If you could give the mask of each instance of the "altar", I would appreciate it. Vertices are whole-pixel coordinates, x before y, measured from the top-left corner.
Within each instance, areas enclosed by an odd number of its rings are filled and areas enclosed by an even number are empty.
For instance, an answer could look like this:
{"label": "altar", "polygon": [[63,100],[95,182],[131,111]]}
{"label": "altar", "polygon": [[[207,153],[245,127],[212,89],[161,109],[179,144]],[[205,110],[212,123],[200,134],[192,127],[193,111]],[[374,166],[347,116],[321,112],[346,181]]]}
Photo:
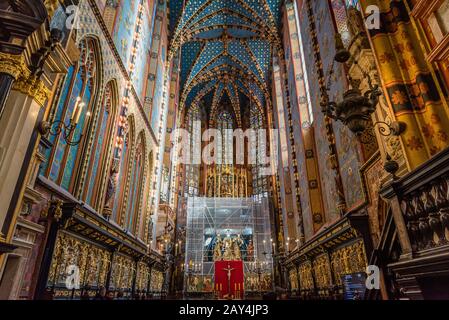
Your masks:
{"label": "altar", "polygon": [[243,299],[244,295],[244,276],[243,261],[215,261],[215,276],[214,280],[215,286],[215,290],[218,299]]}
{"label": "altar", "polygon": [[270,215],[268,201],[264,199],[256,201],[252,198],[195,198],[187,199],[186,244],[185,268],[184,270],[186,295],[191,294],[197,297],[202,295],[219,299],[243,299],[247,293],[262,293],[272,290],[273,269]]}

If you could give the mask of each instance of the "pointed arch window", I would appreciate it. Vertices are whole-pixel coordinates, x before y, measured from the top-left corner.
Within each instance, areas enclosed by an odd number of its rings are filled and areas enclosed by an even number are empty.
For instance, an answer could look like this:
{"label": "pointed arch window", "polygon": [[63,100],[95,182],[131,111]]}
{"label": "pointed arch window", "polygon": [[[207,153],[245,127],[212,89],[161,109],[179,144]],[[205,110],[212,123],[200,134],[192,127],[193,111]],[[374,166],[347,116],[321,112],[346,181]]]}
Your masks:
{"label": "pointed arch window", "polygon": [[350,44],[351,38],[356,35],[351,35],[348,23],[348,8],[354,8],[360,11],[360,5],[359,0],[330,0],[336,31],[342,36],[343,43],[347,48]]}
{"label": "pointed arch window", "polygon": [[152,213],[147,209],[150,203],[152,196],[153,189],[152,187],[153,183],[153,179],[154,161],[153,151],[150,151],[148,155],[148,165],[146,179],[146,184],[147,188],[145,190],[143,194],[142,204],[145,204],[146,207],[142,209],[142,214],[140,215],[138,227],[139,229],[139,235],[140,239],[144,239],[152,232],[145,228],[149,227],[148,223],[148,219],[152,219],[148,216]]}
{"label": "pointed arch window", "polygon": [[130,128],[127,132],[123,138],[123,143],[122,149],[116,160],[119,162],[119,168],[117,176],[119,177],[117,181],[116,191],[114,201],[113,212],[112,216],[114,221],[121,225],[122,215],[124,207],[125,189],[128,178],[128,174],[129,170],[132,147],[133,135],[133,123],[132,118],[128,120]]}
{"label": "pointed arch window", "polygon": [[[301,69],[301,72],[304,84],[304,95],[307,100],[300,104],[299,107],[301,118],[303,125],[306,124],[311,125],[314,121],[313,105],[311,101],[311,97],[309,83],[309,78],[308,69],[306,65],[306,60],[304,50],[304,46],[303,41],[301,36],[297,36],[298,41],[300,56],[301,57],[300,62],[298,69]],[[296,27],[297,34],[300,35],[302,34],[302,29],[300,21],[300,17],[298,7],[296,1],[293,1],[294,7]]]}
{"label": "pointed arch window", "polygon": [[235,184],[235,179],[233,161],[233,153],[234,149],[233,138],[233,132],[234,124],[232,115],[227,110],[223,110],[218,114],[216,122],[218,131],[220,131],[222,139],[218,139],[216,146],[218,154],[216,158],[217,164],[215,167],[216,173],[215,178],[215,196],[224,197],[233,197],[236,191]]}
{"label": "pointed arch window", "polygon": [[100,193],[102,190],[102,183],[105,178],[105,174],[109,174],[107,161],[108,159],[110,144],[113,132],[116,106],[116,99],[112,82],[109,82],[106,86],[100,107],[99,112],[96,129],[94,135],[93,143],[90,161],[89,161],[85,200],[87,204],[98,210],[99,208]]}
{"label": "pointed arch window", "polygon": [[186,197],[199,196],[200,172],[200,165],[196,164],[201,159],[196,159],[198,156],[196,151],[201,149],[201,114],[198,105],[195,105],[190,108],[187,115],[186,122],[186,128],[190,135],[190,158],[191,164],[185,165],[185,174],[186,172],[184,191]]}
{"label": "pointed arch window", "polygon": [[137,223],[139,215],[142,193],[142,189],[144,181],[144,173],[145,149],[144,140],[141,134],[139,139],[133,159],[132,169],[130,178],[128,204],[126,212],[127,214],[125,225],[126,229],[134,233],[136,232],[137,228]]}
{"label": "pointed arch window", "polygon": [[48,160],[46,164],[43,168],[44,175],[68,191],[73,192],[75,180],[74,181],[83,158],[82,152],[86,143],[89,139],[86,136],[88,131],[90,116],[93,112],[97,90],[98,76],[98,57],[95,40],[90,38],[86,38],[80,42],[80,57],[77,63],[69,68],[53,117],[53,121],[62,121],[67,124],[73,116],[75,105],[79,99],[85,106],[73,135],[69,138],[73,141],[77,141],[81,139],[81,134],[85,137],[78,146],[69,146],[61,134],[57,136],[50,135],[48,138],[53,146],[46,154]]}
{"label": "pointed arch window", "polygon": [[259,110],[251,107],[250,114],[250,125],[252,130],[255,130],[256,134],[251,136],[251,146],[250,153],[251,159],[254,159],[255,161],[251,168],[251,171],[253,179],[252,188],[253,186],[253,196],[257,202],[264,198],[268,197],[268,179],[262,172],[266,167],[266,165],[262,163],[262,158],[266,156],[267,150],[267,146],[266,139],[260,137],[261,132],[258,130],[264,129],[263,122],[263,118]]}
{"label": "pointed arch window", "polygon": [[218,140],[217,147],[218,150],[222,150],[218,154],[217,163],[225,165],[233,163],[233,135],[231,130],[233,129],[233,120],[232,116],[229,112],[224,110],[218,115],[217,120],[217,129],[221,132],[222,140]]}

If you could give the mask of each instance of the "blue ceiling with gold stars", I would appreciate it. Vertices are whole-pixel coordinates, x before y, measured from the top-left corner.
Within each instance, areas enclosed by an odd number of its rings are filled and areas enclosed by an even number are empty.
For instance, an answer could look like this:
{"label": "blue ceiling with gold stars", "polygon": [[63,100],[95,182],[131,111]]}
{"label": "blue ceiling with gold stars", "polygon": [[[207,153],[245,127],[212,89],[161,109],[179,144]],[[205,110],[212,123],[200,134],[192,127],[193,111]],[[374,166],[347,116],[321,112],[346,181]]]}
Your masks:
{"label": "blue ceiling with gold stars", "polygon": [[206,105],[208,111],[212,118],[221,104],[230,104],[233,110],[236,121],[240,125],[243,111],[243,104],[250,96],[253,103],[262,110],[270,100],[270,91],[269,87],[272,55],[274,50],[281,45],[278,29],[281,20],[280,13],[281,0],[170,0],[170,26],[172,38],[172,47],[181,57],[181,106],[189,107],[193,103],[202,103]]}

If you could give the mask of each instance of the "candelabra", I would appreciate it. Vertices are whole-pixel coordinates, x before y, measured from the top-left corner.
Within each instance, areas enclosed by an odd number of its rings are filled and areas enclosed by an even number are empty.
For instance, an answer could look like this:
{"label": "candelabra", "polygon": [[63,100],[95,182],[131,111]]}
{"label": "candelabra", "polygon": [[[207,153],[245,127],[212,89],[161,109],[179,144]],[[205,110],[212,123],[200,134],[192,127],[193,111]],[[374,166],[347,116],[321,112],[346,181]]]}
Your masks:
{"label": "candelabra", "polygon": [[[53,136],[58,136],[62,134],[62,136],[66,143],[70,146],[76,146],[80,144],[83,138],[84,134],[82,132],[78,140],[74,140],[74,133],[77,128],[85,103],[81,102],[81,98],[77,97],[75,106],[73,114],[70,119],[68,124],[63,120],[58,120],[51,122],[46,121],[42,121],[39,126],[39,132],[43,135],[49,134]],[[86,114],[87,121],[89,120],[91,115],[90,110]]]}
{"label": "candelabra", "polygon": [[268,263],[265,261],[261,261],[257,259],[255,260],[257,261],[252,262],[249,267],[250,272],[254,274],[257,274],[258,278],[258,290],[260,295],[262,295],[262,275],[267,272]]}

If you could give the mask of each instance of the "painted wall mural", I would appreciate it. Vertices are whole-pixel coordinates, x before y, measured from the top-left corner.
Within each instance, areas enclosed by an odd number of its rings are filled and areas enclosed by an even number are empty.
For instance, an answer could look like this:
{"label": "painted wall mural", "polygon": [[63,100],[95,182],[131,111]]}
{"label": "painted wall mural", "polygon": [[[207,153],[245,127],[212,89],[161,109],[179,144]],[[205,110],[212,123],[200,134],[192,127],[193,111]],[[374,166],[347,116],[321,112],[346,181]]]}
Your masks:
{"label": "painted wall mural", "polygon": [[[337,200],[335,184],[335,174],[332,169],[329,159],[329,146],[327,140],[322,138],[326,136],[324,116],[321,111],[320,104],[320,92],[318,75],[315,69],[314,55],[312,41],[308,32],[302,32],[307,71],[309,78],[310,95],[314,119],[313,126],[317,134],[316,144],[318,159],[325,159],[325,161],[319,161],[321,183],[323,192],[323,199],[328,220],[333,221],[339,217],[335,204]],[[358,155],[358,144],[355,138],[341,123],[333,122],[338,150],[338,155],[346,200],[349,210],[364,200],[359,169],[362,160]],[[335,52],[335,32],[332,13],[327,1],[315,1],[312,5],[316,18],[317,34],[326,77],[329,78],[330,71],[334,65],[334,71],[330,79],[330,96],[331,100],[339,99],[347,88],[347,83],[337,80],[344,78],[344,70],[340,65],[332,63]],[[308,17],[304,8],[299,8],[300,16],[300,23],[303,30],[310,30]]]}
{"label": "painted wall mural", "polygon": [[161,104],[163,101],[163,89],[165,69],[166,51],[166,47],[164,42],[162,45],[160,57],[157,70],[156,77],[156,84],[154,92],[153,105],[151,112],[151,126],[154,132],[158,132],[159,129]]}
{"label": "painted wall mural", "polygon": [[113,34],[113,39],[120,56],[126,67],[130,57],[133,39],[137,17],[140,0],[129,0],[127,1],[120,1],[118,9],[117,18],[115,22]]}
{"label": "painted wall mural", "polygon": [[145,81],[148,73],[149,57],[150,52],[152,35],[153,31],[154,13],[152,9],[147,2],[145,2],[142,16],[142,20],[140,36],[140,44],[137,51],[135,65],[135,69],[132,80],[136,91],[142,102],[143,100]]}

